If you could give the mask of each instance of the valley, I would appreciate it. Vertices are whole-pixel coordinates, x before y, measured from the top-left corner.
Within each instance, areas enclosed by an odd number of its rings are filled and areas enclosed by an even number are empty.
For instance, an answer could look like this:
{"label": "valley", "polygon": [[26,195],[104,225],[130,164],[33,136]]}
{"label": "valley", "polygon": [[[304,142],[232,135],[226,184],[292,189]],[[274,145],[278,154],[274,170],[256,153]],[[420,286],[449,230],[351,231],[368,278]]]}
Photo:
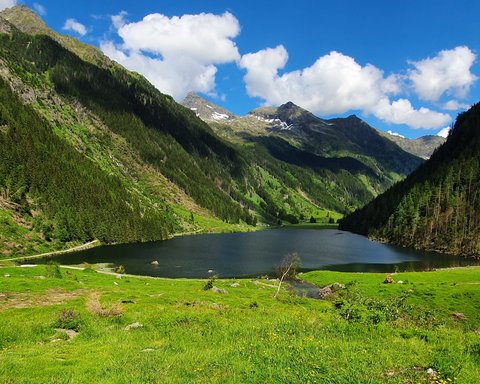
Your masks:
{"label": "valley", "polygon": [[405,151],[354,116],[344,119],[323,120],[289,102],[275,110],[262,108],[241,119],[215,105],[216,121],[203,122],[191,108],[202,108],[204,115],[210,106],[196,96],[202,105],[184,107],[159,92],[141,76],[128,71],[104,56],[97,49],[53,32],[28,8],[20,6],[5,10],[0,15],[3,32],[0,36],[1,120],[0,144],[2,148],[0,188],[2,198],[1,257],[25,256],[74,246],[94,240],[107,243],[160,240],[180,233],[254,230],[255,226],[297,223],[302,221],[335,222],[345,214],[363,205],[414,170],[423,160]]}
{"label": "valley", "polygon": [[480,383],[480,104],[472,102],[478,95],[478,49],[476,7],[416,4],[414,12],[406,4],[300,1],[290,5],[254,2],[134,2],[77,2],[0,0],[0,382],[9,384],[124,383],[379,383]]}

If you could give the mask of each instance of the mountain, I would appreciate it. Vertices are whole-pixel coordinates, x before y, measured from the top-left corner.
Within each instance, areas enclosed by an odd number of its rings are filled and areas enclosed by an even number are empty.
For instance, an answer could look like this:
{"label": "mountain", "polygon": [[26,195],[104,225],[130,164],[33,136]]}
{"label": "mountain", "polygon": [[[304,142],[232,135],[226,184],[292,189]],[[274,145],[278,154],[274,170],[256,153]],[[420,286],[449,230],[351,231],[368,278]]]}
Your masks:
{"label": "mountain", "polygon": [[340,228],[366,235],[372,238],[405,246],[467,256],[480,256],[480,104],[476,104],[469,110],[459,115],[447,141],[433,154],[431,158],[405,179],[371,202],[342,220]]}
{"label": "mountain", "polygon": [[[364,188],[373,197],[404,177],[421,164],[422,160],[402,149],[356,116],[327,120],[322,119],[290,102],[277,108],[269,107],[262,107],[252,111],[246,116],[236,116],[210,102],[197,96],[189,95],[182,104],[197,111],[209,110],[206,116],[203,112],[198,115],[209,124],[221,136],[234,142],[253,143],[263,146],[276,159],[302,166],[311,166],[315,164],[321,168],[335,172],[342,170],[350,173],[364,184]],[[229,118],[222,119],[212,118],[220,114]],[[194,99],[195,103],[190,102]]]}
{"label": "mountain", "polygon": [[441,145],[447,140],[441,136],[429,135],[423,136],[416,139],[408,139],[397,135],[393,135],[388,133],[382,133],[385,137],[395,143],[405,151],[415,155],[424,159],[430,158],[434,151]]}
{"label": "mountain", "polygon": [[105,56],[100,50],[93,46],[81,42],[71,36],[58,34],[48,27],[38,16],[34,11],[25,6],[15,6],[4,10],[0,12],[2,19],[8,21],[10,25],[14,25],[20,31],[30,35],[43,35],[48,36],[68,50],[74,53],[82,59],[90,63],[101,66],[106,68],[111,67],[121,67]]}
{"label": "mountain", "polygon": [[[288,103],[278,108],[262,107],[252,111],[245,117],[238,116],[223,108],[203,98],[192,92],[182,101],[182,105],[195,111],[200,118],[210,124],[221,123],[225,126],[229,126],[236,131],[251,134],[265,134],[265,130],[288,133],[292,140],[300,132],[304,134],[309,128],[318,127],[317,136],[323,135],[322,140],[315,140],[314,135],[303,136],[304,144],[311,142],[309,150],[318,151],[324,154],[335,153],[335,148],[348,149],[348,142],[357,141],[357,145],[350,146],[356,152],[364,152],[369,146],[380,145],[384,138],[394,143],[404,151],[423,159],[428,159],[437,147],[444,143],[445,139],[439,136],[428,135],[415,139],[409,139],[376,130],[382,138],[378,138],[371,130],[367,123],[353,115],[345,119],[341,118],[329,120],[324,120],[297,106],[292,103]],[[392,152],[392,145],[386,145],[386,159]],[[356,136],[359,132],[360,136],[365,133],[367,140],[358,142],[361,137]],[[296,124],[288,125],[288,121],[296,120]],[[393,155],[397,156],[398,148],[394,148]],[[224,129],[223,133],[228,138],[228,133]],[[305,128],[298,130],[293,130],[294,127]],[[410,173],[406,172],[399,172],[403,175]],[[301,143],[302,138],[297,136]]]}
{"label": "mountain", "polygon": [[196,113],[197,117],[207,122],[216,121],[223,121],[232,120],[238,117],[227,110],[200,97],[194,92],[190,92],[185,98],[181,104],[190,109]]}

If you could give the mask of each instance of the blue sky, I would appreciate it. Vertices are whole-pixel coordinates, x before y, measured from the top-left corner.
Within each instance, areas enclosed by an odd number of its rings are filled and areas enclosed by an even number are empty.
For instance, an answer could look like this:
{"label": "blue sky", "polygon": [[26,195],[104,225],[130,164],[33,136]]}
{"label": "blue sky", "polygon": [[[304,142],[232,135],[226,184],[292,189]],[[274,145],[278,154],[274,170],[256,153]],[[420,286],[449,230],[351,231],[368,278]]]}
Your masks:
{"label": "blue sky", "polygon": [[120,1],[106,0],[71,2],[52,0],[0,0],[0,8],[19,2],[37,10],[46,23],[58,32],[71,34],[85,42],[98,46],[108,55],[128,68],[143,74],[163,92],[172,94],[179,102],[188,91],[196,91],[237,114],[243,114],[261,105],[278,105],[290,100],[322,117],[332,117],[356,114],[373,126],[409,137],[435,134],[452,123],[457,114],[480,100],[480,68],[478,55],[480,51],[480,2],[475,0],[357,1],[338,0],[332,1],[299,0],[293,1],[210,0],[206,1],[172,0],[167,1],[127,0]]}

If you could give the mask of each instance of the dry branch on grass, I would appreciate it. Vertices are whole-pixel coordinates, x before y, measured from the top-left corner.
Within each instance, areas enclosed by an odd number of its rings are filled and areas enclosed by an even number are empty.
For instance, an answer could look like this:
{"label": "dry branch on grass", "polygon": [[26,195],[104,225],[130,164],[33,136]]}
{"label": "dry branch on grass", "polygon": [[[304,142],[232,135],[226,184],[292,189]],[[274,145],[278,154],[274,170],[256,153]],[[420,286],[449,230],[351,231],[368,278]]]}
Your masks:
{"label": "dry branch on grass", "polygon": [[121,315],[125,311],[121,303],[117,303],[113,304],[110,308],[105,308],[101,306],[100,299],[100,295],[95,292],[90,295],[87,299],[86,303],[86,307],[87,311],[93,314],[104,317],[112,317]]}

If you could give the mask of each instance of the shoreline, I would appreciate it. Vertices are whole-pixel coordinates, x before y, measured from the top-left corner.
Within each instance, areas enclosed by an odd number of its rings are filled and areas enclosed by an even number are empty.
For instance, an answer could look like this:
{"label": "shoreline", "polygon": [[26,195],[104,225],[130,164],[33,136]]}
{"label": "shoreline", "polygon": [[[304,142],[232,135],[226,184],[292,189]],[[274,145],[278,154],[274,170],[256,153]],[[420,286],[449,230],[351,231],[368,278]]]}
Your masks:
{"label": "shoreline", "polygon": [[[325,229],[338,229],[338,225],[334,224],[323,224],[317,223],[313,224],[307,223],[300,223],[298,224],[290,224],[271,226],[257,226],[247,230],[229,231],[217,230],[219,231],[211,231],[203,229],[199,229],[194,231],[181,233],[176,233],[169,235],[166,239],[153,241],[163,241],[172,239],[177,237],[198,235],[207,234],[239,233],[246,233],[255,232],[263,230],[276,229],[316,229],[320,230]],[[0,264],[3,262],[11,262],[21,260],[28,260],[64,254],[88,249],[104,245],[100,240],[94,240],[87,243],[66,249],[39,254],[26,256],[20,256],[4,259],[0,259]],[[120,244],[118,243],[113,243],[108,245]]]}
{"label": "shoreline", "polygon": [[44,257],[53,256],[84,250],[96,247],[103,244],[98,240],[93,240],[93,241],[70,248],[62,250],[48,252],[40,254],[33,255],[27,256],[20,256],[12,258],[4,259],[0,259],[0,263],[5,262],[9,262],[21,260],[27,260],[36,259]]}
{"label": "shoreline", "polygon": [[[92,269],[94,272],[105,275],[112,276],[118,279],[127,278],[133,278],[178,281],[204,281],[208,279],[208,277],[203,278],[195,277],[191,278],[185,277],[167,277],[131,274],[126,273],[122,274],[111,271],[99,269]],[[470,265],[468,266],[461,266],[438,268],[430,270],[420,271],[403,271],[393,274],[412,273],[428,273],[452,270],[473,269],[480,269],[480,265]],[[299,277],[306,274],[314,272],[322,272],[344,274],[356,274],[360,275],[369,274],[385,275],[387,273],[381,272],[359,272],[339,271],[318,269],[320,270],[312,270],[300,273]],[[262,280],[262,277],[258,276],[256,277],[226,277],[224,278],[220,277],[216,279],[222,281],[236,280]],[[21,265],[10,266],[4,265],[0,265],[0,269],[5,268],[35,268],[43,266],[45,264],[23,264]],[[88,269],[90,267],[84,267],[72,265],[58,265],[59,268],[81,271]],[[269,280],[275,280],[274,278]]]}

